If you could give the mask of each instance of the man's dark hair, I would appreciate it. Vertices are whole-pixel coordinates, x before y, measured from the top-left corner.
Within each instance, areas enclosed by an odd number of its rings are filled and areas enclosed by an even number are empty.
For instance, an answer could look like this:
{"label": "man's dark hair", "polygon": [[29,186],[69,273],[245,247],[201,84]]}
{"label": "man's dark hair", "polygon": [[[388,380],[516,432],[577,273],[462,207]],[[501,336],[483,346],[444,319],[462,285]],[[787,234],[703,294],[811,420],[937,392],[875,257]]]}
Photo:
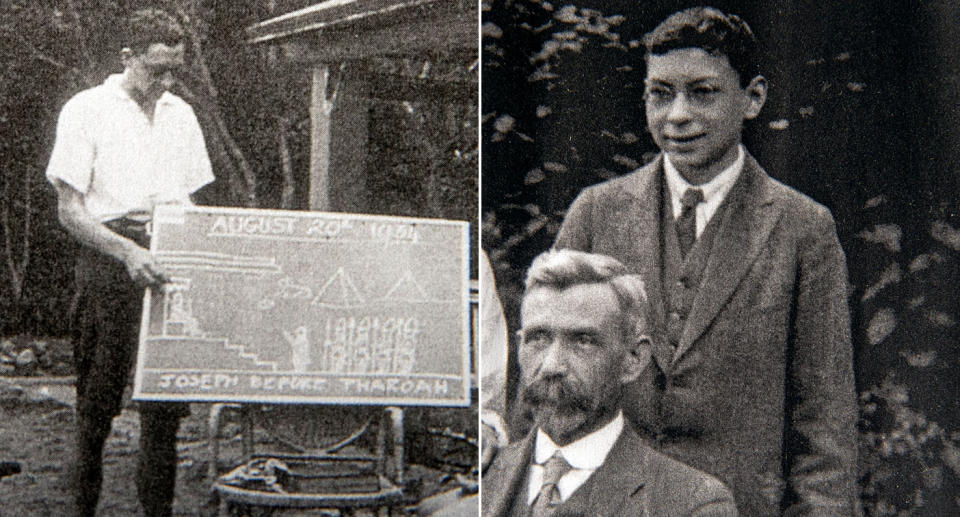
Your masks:
{"label": "man's dark hair", "polygon": [[176,18],[163,10],[155,9],[143,9],[134,12],[127,18],[126,31],[122,44],[137,54],[145,52],[152,44],[159,43],[173,47],[180,43],[184,37],[183,28]]}
{"label": "man's dark hair", "polygon": [[700,6],[686,9],[672,14],[651,31],[645,35],[643,41],[647,55],[663,55],[672,50],[688,48],[700,48],[715,56],[726,56],[732,68],[738,73],[741,86],[746,87],[752,79],[760,74],[759,57],[759,43],[749,26],[737,15],[724,13],[716,8]]}

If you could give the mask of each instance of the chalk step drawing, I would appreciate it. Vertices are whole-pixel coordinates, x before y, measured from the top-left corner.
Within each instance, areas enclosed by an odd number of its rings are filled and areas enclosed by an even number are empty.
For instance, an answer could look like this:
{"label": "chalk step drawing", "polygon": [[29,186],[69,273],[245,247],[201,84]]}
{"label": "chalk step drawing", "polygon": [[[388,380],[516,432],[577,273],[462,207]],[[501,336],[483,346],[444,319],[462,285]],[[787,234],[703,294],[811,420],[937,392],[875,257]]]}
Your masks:
{"label": "chalk step drawing", "polygon": [[144,365],[148,368],[177,369],[195,369],[199,366],[210,371],[266,371],[275,372],[279,371],[278,362],[261,360],[258,355],[247,351],[244,345],[228,343],[227,338],[210,338],[183,336],[176,337],[166,336],[149,336],[146,341],[151,342]]}
{"label": "chalk step drawing", "polygon": [[355,308],[364,306],[366,303],[353,281],[345,272],[343,267],[339,267],[331,278],[321,287],[311,303],[318,306],[326,308]]}
{"label": "chalk step drawing", "polygon": [[251,362],[258,367],[268,367],[271,371],[275,372],[279,371],[277,361],[270,361],[260,360],[258,355],[250,352],[247,352],[244,346],[240,344],[224,343],[225,349],[234,351],[238,353],[239,357]]}
{"label": "chalk step drawing", "polygon": [[221,272],[238,273],[279,273],[281,269],[275,257],[255,257],[197,251],[193,252],[173,251],[159,251],[154,254],[158,261],[166,267],[174,269],[178,268],[206,270]]}

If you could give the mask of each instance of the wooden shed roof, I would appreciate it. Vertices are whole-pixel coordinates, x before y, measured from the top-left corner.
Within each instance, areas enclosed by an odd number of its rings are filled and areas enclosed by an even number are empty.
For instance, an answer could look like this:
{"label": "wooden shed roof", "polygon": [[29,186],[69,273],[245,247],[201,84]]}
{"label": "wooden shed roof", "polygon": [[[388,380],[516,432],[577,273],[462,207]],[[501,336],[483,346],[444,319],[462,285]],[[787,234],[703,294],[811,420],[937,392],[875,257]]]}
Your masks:
{"label": "wooden shed roof", "polygon": [[476,52],[478,43],[476,2],[472,0],[327,0],[247,27],[248,41],[255,44],[281,44],[295,47],[290,49],[296,58],[323,61],[338,61],[388,55],[416,55],[471,51]]}

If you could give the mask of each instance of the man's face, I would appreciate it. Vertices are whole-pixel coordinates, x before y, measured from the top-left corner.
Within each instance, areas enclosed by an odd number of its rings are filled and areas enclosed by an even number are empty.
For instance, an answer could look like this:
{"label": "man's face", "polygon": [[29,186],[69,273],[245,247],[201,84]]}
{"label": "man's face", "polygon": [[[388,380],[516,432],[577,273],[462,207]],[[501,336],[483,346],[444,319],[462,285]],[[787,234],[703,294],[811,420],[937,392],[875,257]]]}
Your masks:
{"label": "man's face", "polygon": [[182,43],[172,47],[162,43],[152,43],[144,53],[129,55],[125,60],[129,83],[137,94],[145,100],[150,100],[154,101],[171,88],[175,81],[175,73],[184,65],[184,47]]}
{"label": "man's face", "polygon": [[701,184],[713,178],[736,160],[744,120],[755,118],[765,101],[766,83],[759,75],[745,88],[741,87],[738,74],[730,65],[726,56],[715,56],[699,48],[685,48],[670,51],[662,55],[647,55],[647,74],[645,82],[645,103],[648,128],[659,148],[668,154],[671,161],[686,179],[693,184]]}
{"label": "man's face", "polygon": [[619,303],[611,287],[605,284],[594,283],[576,285],[560,290],[538,286],[525,295],[521,306],[522,340],[519,350],[519,360],[522,372],[522,397],[530,405],[536,424],[561,445],[575,440],[598,428],[609,420],[618,408],[626,348],[624,344]]}

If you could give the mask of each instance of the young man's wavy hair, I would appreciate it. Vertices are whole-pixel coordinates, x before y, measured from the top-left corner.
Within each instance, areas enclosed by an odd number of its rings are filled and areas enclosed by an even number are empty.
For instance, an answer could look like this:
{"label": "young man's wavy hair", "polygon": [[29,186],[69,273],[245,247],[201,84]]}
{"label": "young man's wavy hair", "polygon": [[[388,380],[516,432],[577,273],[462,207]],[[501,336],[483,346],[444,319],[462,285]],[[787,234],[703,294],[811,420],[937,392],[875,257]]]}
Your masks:
{"label": "young man's wavy hair", "polygon": [[184,38],[184,31],[182,26],[176,18],[165,11],[157,9],[144,9],[133,12],[127,19],[122,45],[132,50],[134,54],[143,54],[152,44],[159,43],[172,47],[182,42]]}
{"label": "young man's wavy hair", "polygon": [[738,73],[741,86],[746,87],[752,79],[761,74],[759,61],[760,45],[748,24],[735,14],[726,14],[716,8],[700,6],[686,9],[673,14],[644,36],[643,42],[647,55],[663,55],[672,50],[688,48],[700,48],[715,56],[726,56],[732,68]]}

